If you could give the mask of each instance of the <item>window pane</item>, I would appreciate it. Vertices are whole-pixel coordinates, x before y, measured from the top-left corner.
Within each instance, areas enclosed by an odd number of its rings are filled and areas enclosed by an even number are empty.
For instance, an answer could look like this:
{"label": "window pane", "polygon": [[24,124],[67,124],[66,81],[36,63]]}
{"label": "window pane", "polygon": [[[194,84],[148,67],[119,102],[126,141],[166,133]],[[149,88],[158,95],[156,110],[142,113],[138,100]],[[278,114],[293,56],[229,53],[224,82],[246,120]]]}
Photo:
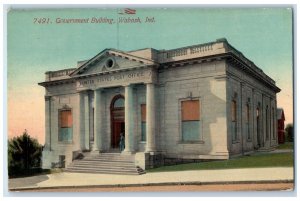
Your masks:
{"label": "window pane", "polygon": [[190,101],[183,101],[181,102],[182,120],[183,121],[199,120],[200,118],[200,111],[199,100],[192,100]]}
{"label": "window pane", "polygon": [[60,128],[59,137],[59,141],[72,141],[72,128]]}
{"label": "window pane", "polygon": [[71,110],[65,110],[60,112],[61,118],[60,126],[61,128],[65,128],[72,127],[72,117]]}
{"label": "window pane", "polygon": [[114,104],[114,108],[119,107],[124,107],[124,99],[122,98],[120,98],[116,100]]}
{"label": "window pane", "polygon": [[247,103],[246,109],[247,107],[247,117],[246,122],[249,123],[250,117],[250,108],[248,104]]}
{"label": "window pane", "polygon": [[231,123],[232,127],[233,134],[232,137],[233,139],[231,140],[236,141],[237,139],[237,123],[234,121],[232,121],[232,125]]}
{"label": "window pane", "polygon": [[141,141],[146,141],[146,122],[142,122],[141,125]]}
{"label": "window pane", "polygon": [[141,107],[141,121],[146,122],[146,104],[142,104]]}
{"label": "window pane", "polygon": [[236,108],[237,110],[236,105],[236,101],[232,101],[231,110],[232,121],[236,121],[237,117],[236,119]]}
{"label": "window pane", "polygon": [[183,141],[192,141],[199,140],[200,133],[200,122],[198,121],[185,121],[183,122],[182,123],[182,133]]}

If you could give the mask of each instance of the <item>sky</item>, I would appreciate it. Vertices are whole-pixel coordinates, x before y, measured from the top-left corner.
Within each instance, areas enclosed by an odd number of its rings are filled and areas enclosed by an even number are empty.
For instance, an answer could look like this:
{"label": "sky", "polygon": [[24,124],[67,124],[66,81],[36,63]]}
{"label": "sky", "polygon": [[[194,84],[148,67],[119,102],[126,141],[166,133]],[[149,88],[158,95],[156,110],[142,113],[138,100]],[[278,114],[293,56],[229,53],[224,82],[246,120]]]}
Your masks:
{"label": "sky", "polygon": [[[114,48],[126,51],[150,47],[157,49],[169,49],[216,41],[215,40],[221,38],[226,38],[228,42],[250,59],[268,75],[275,80],[278,87],[282,90],[277,96],[277,105],[285,110],[286,123],[293,123],[293,60],[292,9],[288,8],[155,8],[137,8],[134,17],[139,17],[143,23],[129,24],[122,24],[118,23],[106,24],[101,23],[71,24],[56,23],[56,18],[112,18],[116,20],[120,17],[126,17],[130,15],[119,15],[122,9],[99,8],[97,9],[78,9],[10,10],[7,16],[7,63],[8,133],[9,138],[19,135],[26,129],[31,136],[37,138],[43,145],[45,138],[45,123],[44,88],[37,84],[45,80],[44,72],[76,67],[78,61],[89,59],[106,48]],[[49,18],[49,23],[39,24],[35,18]],[[146,17],[155,19],[154,23],[144,23]]]}

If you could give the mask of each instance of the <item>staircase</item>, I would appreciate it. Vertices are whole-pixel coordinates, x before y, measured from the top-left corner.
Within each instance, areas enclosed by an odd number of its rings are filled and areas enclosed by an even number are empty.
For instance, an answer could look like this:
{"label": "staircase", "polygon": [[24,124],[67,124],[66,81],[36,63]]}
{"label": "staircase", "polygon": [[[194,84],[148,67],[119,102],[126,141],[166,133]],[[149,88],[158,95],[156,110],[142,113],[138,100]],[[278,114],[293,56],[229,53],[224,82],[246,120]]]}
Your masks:
{"label": "staircase", "polygon": [[82,159],[74,160],[64,171],[68,172],[91,173],[106,174],[139,175],[145,173],[143,169],[140,168],[135,166],[134,157],[134,155],[123,155],[119,153],[110,153],[92,154],[90,153]]}

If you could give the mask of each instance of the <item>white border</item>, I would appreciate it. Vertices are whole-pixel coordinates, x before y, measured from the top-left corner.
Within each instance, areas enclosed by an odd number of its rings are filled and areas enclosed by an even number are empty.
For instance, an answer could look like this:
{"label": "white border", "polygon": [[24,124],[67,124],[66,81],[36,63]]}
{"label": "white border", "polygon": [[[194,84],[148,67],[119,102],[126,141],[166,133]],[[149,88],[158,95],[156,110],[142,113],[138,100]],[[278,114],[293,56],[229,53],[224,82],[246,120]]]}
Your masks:
{"label": "white border", "polygon": [[[3,19],[1,20],[0,25],[3,29],[0,33],[3,39],[0,57],[4,68],[0,68],[0,78],[4,79],[0,82],[3,84],[0,88],[0,100],[0,111],[2,111],[0,119],[4,121],[0,121],[0,129],[4,132],[1,136],[1,140],[3,143],[3,156],[1,159],[1,166],[4,167],[3,174],[1,177],[4,186],[1,189],[2,196],[8,196],[7,191],[7,172],[5,167],[6,163],[2,163],[7,159],[6,154],[7,134],[7,82],[6,78],[7,72],[6,34],[6,12],[10,7],[17,8],[50,8],[73,7],[95,7],[95,4],[100,7],[117,7],[115,6],[121,2],[118,0],[110,0],[109,5],[105,4],[108,1],[85,0],[84,4],[77,1],[78,5],[70,4],[68,3],[74,3],[74,0],[53,0],[43,4],[38,0],[33,0],[24,2],[23,0],[4,0],[2,4],[1,11]],[[296,48],[299,46],[297,38],[299,33],[298,30],[299,15],[297,15],[298,5],[298,0],[282,0],[278,1],[270,0],[235,1],[231,0],[227,1],[225,5],[223,0],[211,0],[207,2],[203,2],[200,6],[196,0],[186,0],[182,2],[161,0],[142,0],[135,2],[128,0],[123,0],[122,2],[123,6],[130,4],[138,3],[140,4],[134,7],[164,7],[162,6],[171,7],[233,7],[257,7],[270,6],[279,7],[290,4],[294,5],[294,50],[294,67],[294,96],[296,101],[294,103],[294,124],[296,129],[295,134],[295,140],[297,140],[297,144],[299,144],[299,138],[297,136],[297,131],[298,119],[296,114],[300,114],[297,105],[298,100],[297,95],[298,82],[296,78],[298,77],[297,64],[298,53]],[[176,196],[176,198],[172,198],[172,200],[179,200],[183,196],[210,196],[210,200],[220,196],[234,196],[233,198],[227,197],[221,200],[237,200],[241,196],[246,200],[253,200],[253,196],[271,196],[273,200],[282,200],[282,194],[276,192],[260,193],[261,192],[253,193],[244,193],[236,192],[232,193],[228,192],[229,193],[192,193],[188,194],[182,193],[167,193],[163,194],[159,193],[153,195],[158,196]],[[25,199],[18,196],[66,196],[66,194],[43,194],[31,193],[24,195],[25,194],[13,195],[17,197],[12,198],[4,197],[4,200],[9,199]],[[149,194],[138,193],[132,194],[125,194],[115,193],[114,195],[110,194],[104,194],[107,196],[119,196],[116,199],[128,200],[126,199],[130,197],[123,198],[123,196],[149,196]],[[84,195],[85,194],[76,194],[72,193],[71,196],[78,196],[73,200],[82,200]],[[283,199],[296,200],[296,197],[287,197]],[[297,196],[296,193],[289,193],[288,196]],[[142,199],[138,197],[130,198],[131,200]],[[148,198],[141,198],[144,200],[154,199],[150,197]],[[188,199],[199,200],[198,198],[194,197]],[[296,160],[300,161],[297,153]],[[296,171],[297,182],[299,176]],[[168,3],[178,4],[176,5],[169,5]],[[43,197],[42,199],[54,199],[52,198],[47,198]],[[40,199],[38,197],[28,199]],[[40,4],[38,5],[29,5],[31,4]],[[8,4],[16,4],[14,5],[6,5]],[[100,199],[95,197],[92,199]],[[105,198],[110,200],[113,198]],[[88,4],[94,4],[92,5],[86,5]],[[298,190],[298,185],[296,185],[296,186]],[[94,196],[100,196],[98,194]],[[265,200],[267,198],[261,198]]]}

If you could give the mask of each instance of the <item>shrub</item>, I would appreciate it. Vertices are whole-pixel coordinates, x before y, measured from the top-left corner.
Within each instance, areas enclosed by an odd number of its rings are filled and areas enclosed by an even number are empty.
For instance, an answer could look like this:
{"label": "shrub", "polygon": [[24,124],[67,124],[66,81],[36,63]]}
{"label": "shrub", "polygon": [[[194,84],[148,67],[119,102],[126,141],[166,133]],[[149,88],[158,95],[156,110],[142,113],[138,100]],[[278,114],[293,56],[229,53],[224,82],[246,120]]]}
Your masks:
{"label": "shrub", "polygon": [[285,129],[285,134],[287,138],[287,141],[292,142],[294,141],[294,129],[293,124],[288,124]]}
{"label": "shrub", "polygon": [[8,173],[11,178],[11,176],[30,175],[34,173],[42,171],[41,170],[40,165],[41,167],[42,146],[40,145],[36,139],[32,138],[28,135],[26,129],[22,135],[9,140],[8,143]]}

